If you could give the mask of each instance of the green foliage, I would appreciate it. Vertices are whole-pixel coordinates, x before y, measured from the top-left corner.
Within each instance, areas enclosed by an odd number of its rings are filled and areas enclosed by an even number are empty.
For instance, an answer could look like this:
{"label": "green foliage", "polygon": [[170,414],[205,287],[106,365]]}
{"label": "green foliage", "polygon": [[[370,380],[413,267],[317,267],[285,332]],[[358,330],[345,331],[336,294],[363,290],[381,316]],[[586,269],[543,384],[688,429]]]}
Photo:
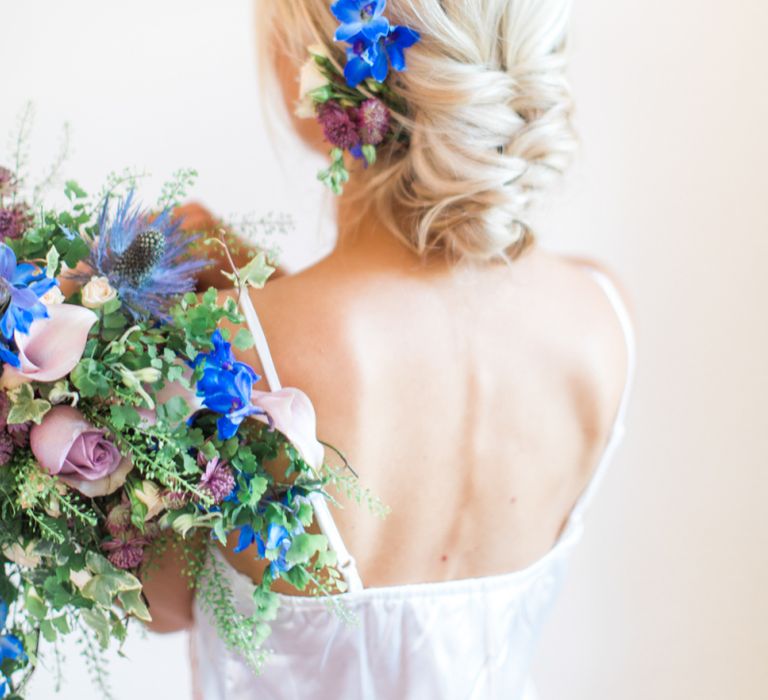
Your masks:
{"label": "green foliage", "polygon": [[339,195],[343,194],[344,186],[350,179],[350,175],[344,160],[344,153],[340,148],[335,148],[330,152],[331,164],[327,169],[321,170],[318,174],[318,180],[331,189],[334,194]]}
{"label": "green foliage", "polygon": [[7,419],[8,424],[13,425],[19,425],[30,421],[37,424],[41,423],[42,419],[51,408],[51,404],[47,400],[35,398],[35,394],[33,388],[28,384],[23,384],[14,392],[10,394],[11,407]]}

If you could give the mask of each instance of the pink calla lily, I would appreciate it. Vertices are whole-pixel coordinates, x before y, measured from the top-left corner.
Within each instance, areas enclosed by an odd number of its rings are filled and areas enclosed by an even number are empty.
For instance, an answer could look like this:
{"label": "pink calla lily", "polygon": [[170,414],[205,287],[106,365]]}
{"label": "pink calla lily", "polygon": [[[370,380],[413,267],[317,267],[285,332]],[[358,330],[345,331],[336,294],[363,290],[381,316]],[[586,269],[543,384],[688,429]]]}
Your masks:
{"label": "pink calla lily", "polygon": [[2,382],[7,386],[22,383],[26,381],[54,382],[64,377],[72,371],[82,357],[90,330],[99,318],[92,310],[69,304],[60,304],[48,307],[48,318],[36,320],[31,326],[28,334],[15,333],[15,340],[21,365],[18,369],[6,365]]}
{"label": "pink calla lily", "polygon": [[316,414],[310,399],[303,391],[293,388],[284,388],[277,391],[267,392],[257,390],[252,392],[252,404],[265,411],[269,417],[262,415],[254,415],[256,419],[269,424],[271,419],[273,427],[282,434],[293,444],[310,467],[317,470],[322,466],[324,458],[324,449],[316,436]]}

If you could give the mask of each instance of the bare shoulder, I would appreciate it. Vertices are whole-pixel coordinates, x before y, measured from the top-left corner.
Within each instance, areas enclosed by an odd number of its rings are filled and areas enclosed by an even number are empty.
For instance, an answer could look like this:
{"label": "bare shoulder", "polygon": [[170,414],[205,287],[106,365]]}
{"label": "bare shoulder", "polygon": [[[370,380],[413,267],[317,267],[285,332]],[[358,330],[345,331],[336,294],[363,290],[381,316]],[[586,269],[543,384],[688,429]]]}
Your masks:
{"label": "bare shoulder", "polygon": [[[629,342],[634,340],[628,336],[620,315],[626,309],[629,325],[634,326],[634,306],[626,288],[616,273],[603,263],[595,259],[558,255],[549,253],[550,263],[564,281],[563,294],[570,295],[564,306],[582,330],[578,335],[584,360],[595,381],[595,389],[602,397],[606,418],[610,419],[614,416],[625,389],[629,370],[630,352]],[[589,270],[598,272],[608,283],[608,291]],[[617,299],[611,299],[610,292],[615,292]]]}
{"label": "bare shoulder", "polygon": [[[298,274],[284,277],[268,282],[265,288],[251,292],[251,298],[263,327],[278,374],[284,386],[299,386],[312,396],[325,394],[325,384],[329,382],[327,370],[336,368],[348,358],[341,357],[347,344],[343,342],[345,335],[345,308],[350,302],[350,286],[342,279],[327,273],[321,264]],[[253,350],[246,359],[263,375],[261,363]]]}

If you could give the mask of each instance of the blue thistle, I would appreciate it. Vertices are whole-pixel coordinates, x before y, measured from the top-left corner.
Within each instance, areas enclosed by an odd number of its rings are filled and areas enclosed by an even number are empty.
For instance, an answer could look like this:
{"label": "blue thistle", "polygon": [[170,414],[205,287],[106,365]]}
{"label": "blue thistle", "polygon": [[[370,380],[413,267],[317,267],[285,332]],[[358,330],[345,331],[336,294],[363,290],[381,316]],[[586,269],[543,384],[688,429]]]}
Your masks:
{"label": "blue thistle", "polygon": [[136,318],[154,317],[166,320],[168,310],[178,296],[195,289],[197,272],[210,264],[209,260],[192,258],[191,247],[198,237],[185,234],[181,229],[181,219],[173,219],[171,209],[166,209],[155,217],[133,204],[133,189],[117,206],[114,217],[110,219],[109,199],[105,201],[98,224],[99,239],[92,249],[88,264],[93,272],[77,277],[84,282],[93,274],[106,277],[129,312]]}

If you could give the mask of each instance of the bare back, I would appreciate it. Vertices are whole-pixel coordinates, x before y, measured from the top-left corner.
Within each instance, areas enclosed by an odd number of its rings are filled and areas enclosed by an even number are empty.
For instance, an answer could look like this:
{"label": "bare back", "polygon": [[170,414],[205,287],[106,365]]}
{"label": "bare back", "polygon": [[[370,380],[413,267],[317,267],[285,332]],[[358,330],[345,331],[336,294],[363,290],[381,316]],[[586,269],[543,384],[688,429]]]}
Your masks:
{"label": "bare back", "polygon": [[[592,474],[617,411],[626,376],[627,358],[621,327],[602,289],[578,262],[534,248],[510,267],[500,264],[480,268],[422,267],[403,258],[377,260],[369,256],[335,255],[303,273],[273,281],[252,296],[266,332],[283,385],[301,387],[316,404],[319,438],[343,449],[363,481],[392,509],[384,521],[349,503],[333,515],[368,587],[468,578],[518,571],[550,550],[574,504]],[[224,553],[238,569],[257,578],[262,567],[250,551],[237,555]],[[253,350],[241,358],[259,368],[258,358]]]}

